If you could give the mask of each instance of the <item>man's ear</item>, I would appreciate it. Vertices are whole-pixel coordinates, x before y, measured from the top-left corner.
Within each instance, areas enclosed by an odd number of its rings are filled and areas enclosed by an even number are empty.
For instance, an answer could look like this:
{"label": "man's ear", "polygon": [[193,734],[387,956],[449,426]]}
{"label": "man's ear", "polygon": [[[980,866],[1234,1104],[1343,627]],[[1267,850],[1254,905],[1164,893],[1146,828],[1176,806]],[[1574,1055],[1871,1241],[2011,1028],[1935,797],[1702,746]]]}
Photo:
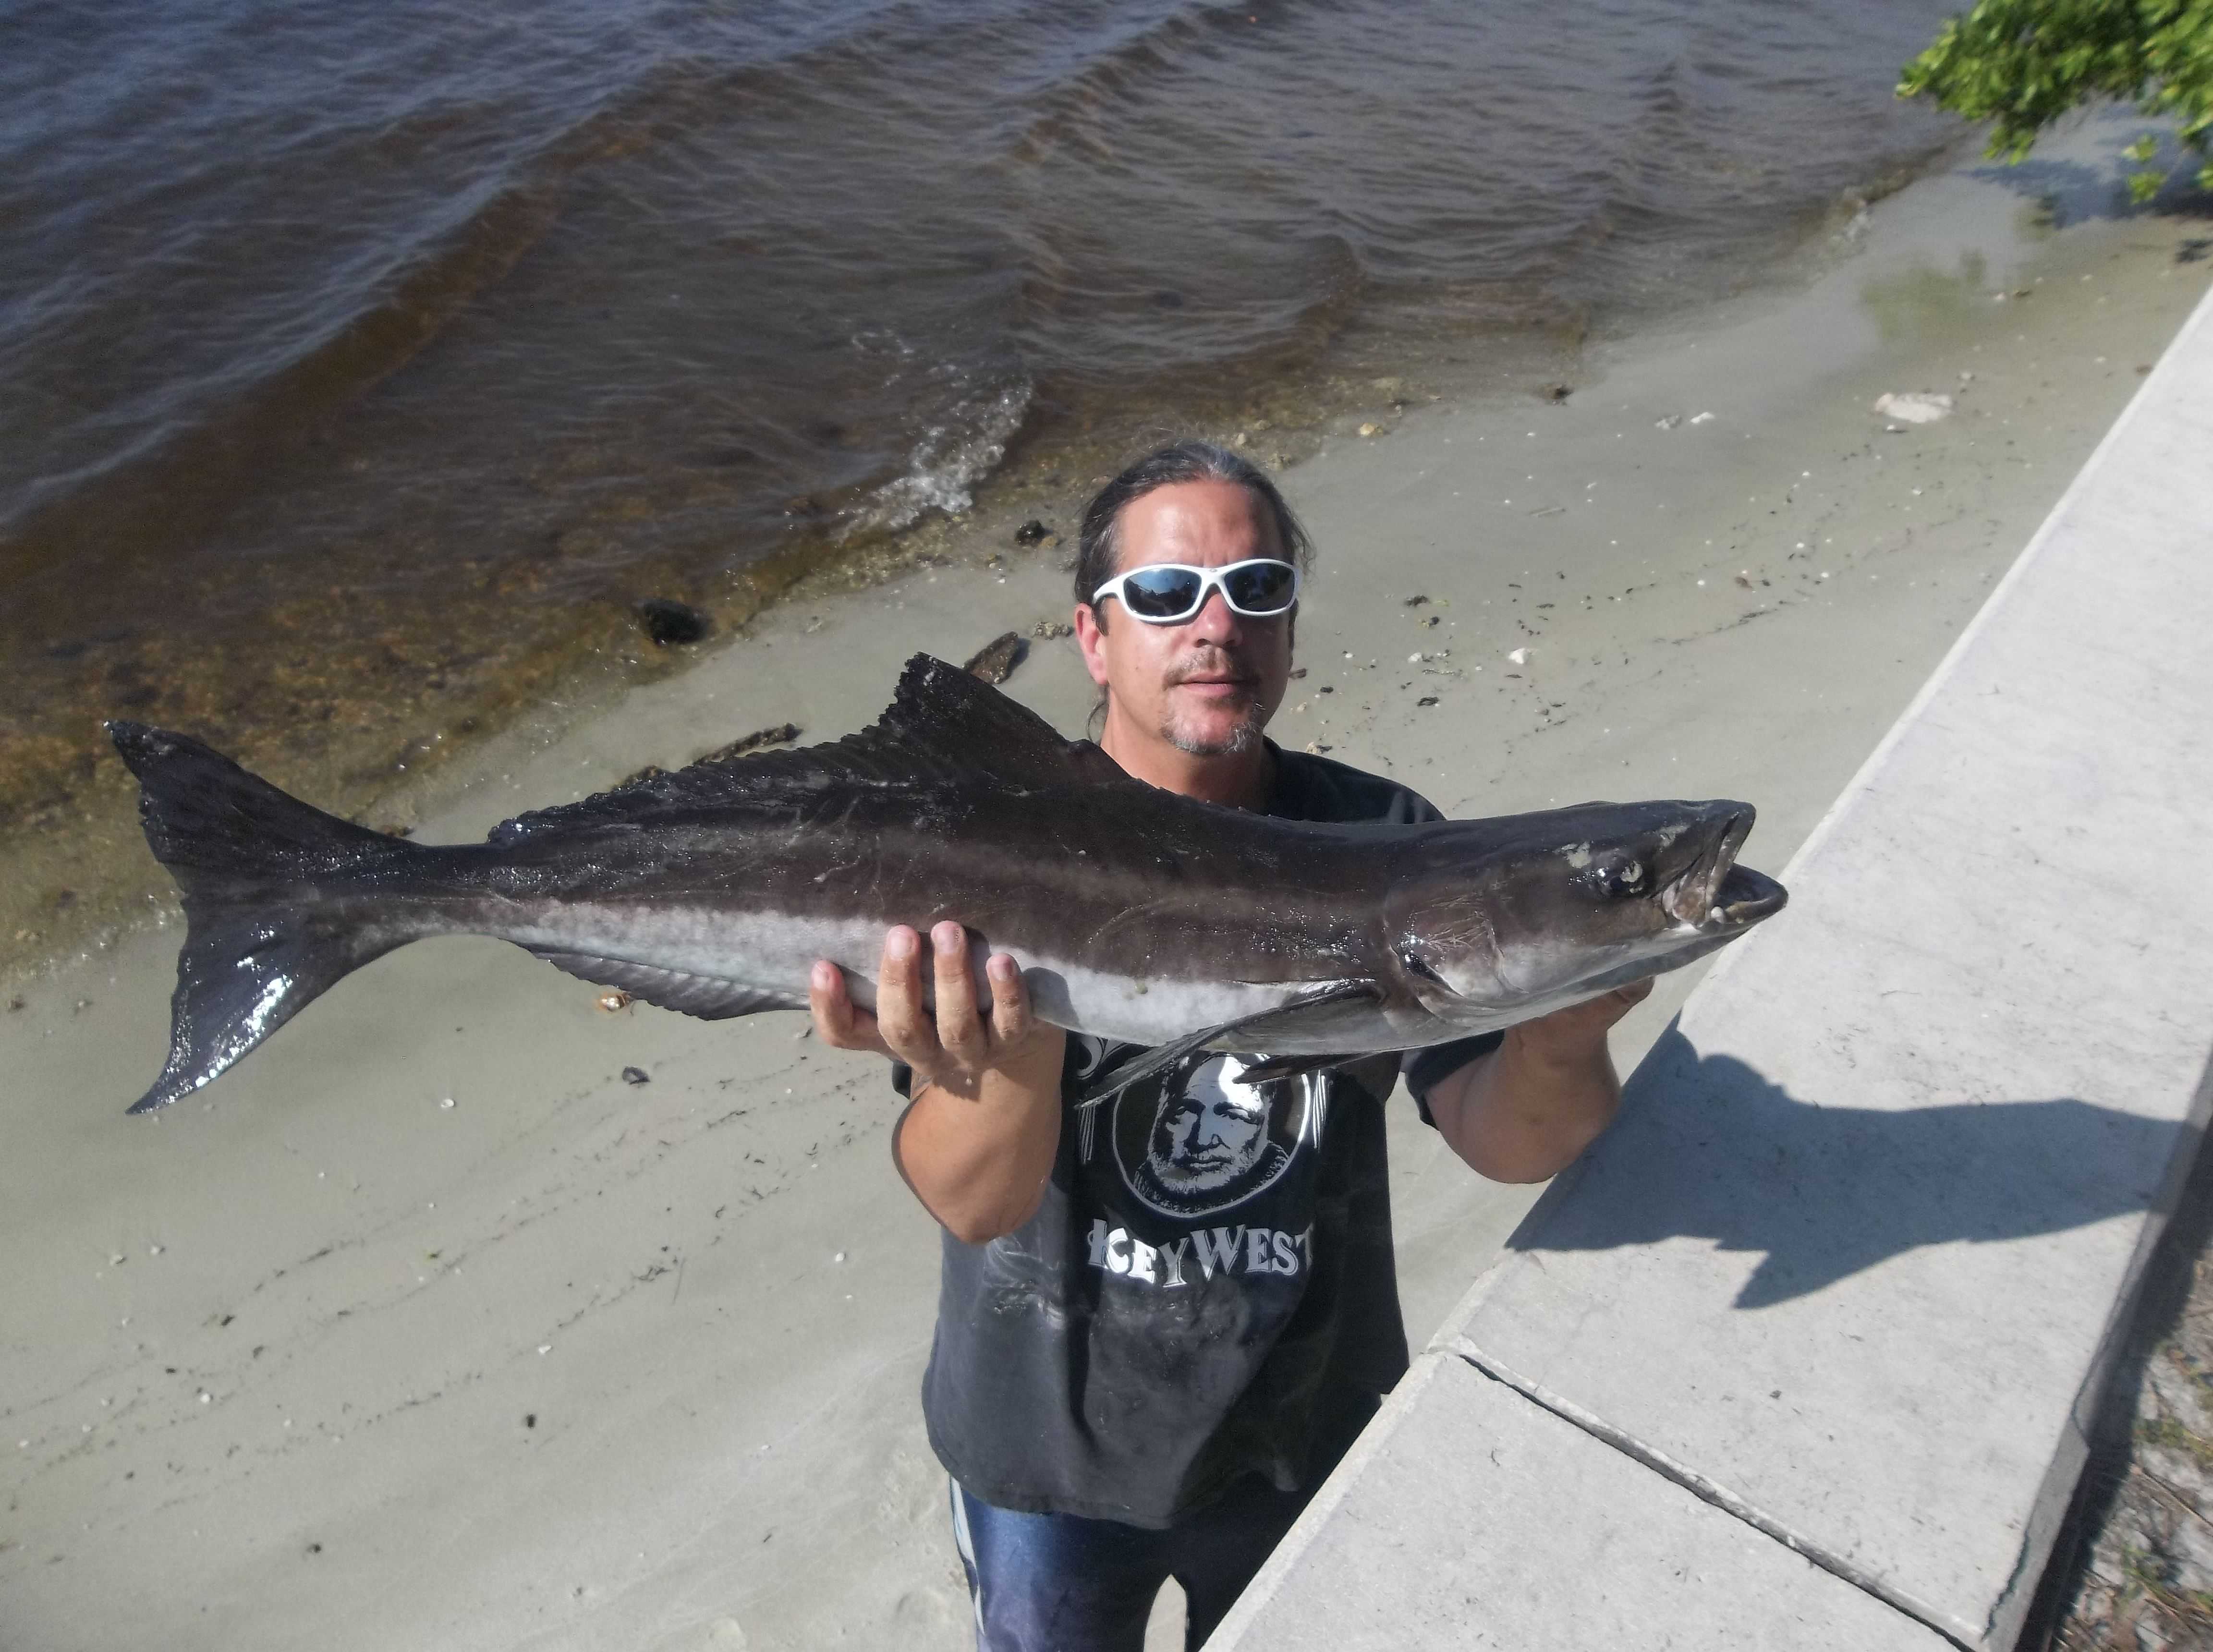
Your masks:
{"label": "man's ear", "polygon": [[1076,636],[1088,671],[1093,680],[1103,689],[1107,684],[1107,668],[1103,655],[1105,629],[1102,617],[1089,604],[1079,603],[1075,607],[1072,621]]}

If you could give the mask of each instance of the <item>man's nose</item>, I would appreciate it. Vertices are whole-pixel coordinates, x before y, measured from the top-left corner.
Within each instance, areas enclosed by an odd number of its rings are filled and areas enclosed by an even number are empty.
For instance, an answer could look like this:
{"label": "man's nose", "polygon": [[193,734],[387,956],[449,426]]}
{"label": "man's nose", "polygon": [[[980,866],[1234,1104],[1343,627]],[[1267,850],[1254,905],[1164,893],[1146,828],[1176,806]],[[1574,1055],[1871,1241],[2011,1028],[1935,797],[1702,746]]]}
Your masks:
{"label": "man's nose", "polygon": [[1241,631],[1241,619],[1228,607],[1225,594],[1218,587],[1209,591],[1201,609],[1187,623],[1187,633],[1193,640],[1223,644],[1236,641]]}

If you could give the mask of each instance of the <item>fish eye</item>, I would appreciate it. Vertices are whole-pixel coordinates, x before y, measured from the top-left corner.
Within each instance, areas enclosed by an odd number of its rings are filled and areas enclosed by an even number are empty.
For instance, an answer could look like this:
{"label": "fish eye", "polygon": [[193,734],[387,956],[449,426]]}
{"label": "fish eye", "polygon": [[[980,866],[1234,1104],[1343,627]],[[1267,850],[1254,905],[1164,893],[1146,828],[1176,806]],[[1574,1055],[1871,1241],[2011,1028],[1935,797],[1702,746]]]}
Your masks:
{"label": "fish eye", "polygon": [[1640,896],[1649,892],[1650,884],[1647,871],[1641,862],[1632,859],[1618,864],[1609,869],[1605,877],[1605,887],[1610,895],[1630,897]]}
{"label": "fish eye", "polygon": [[1399,954],[1399,960],[1409,972],[1440,985],[1448,984],[1412,948],[1403,948]]}

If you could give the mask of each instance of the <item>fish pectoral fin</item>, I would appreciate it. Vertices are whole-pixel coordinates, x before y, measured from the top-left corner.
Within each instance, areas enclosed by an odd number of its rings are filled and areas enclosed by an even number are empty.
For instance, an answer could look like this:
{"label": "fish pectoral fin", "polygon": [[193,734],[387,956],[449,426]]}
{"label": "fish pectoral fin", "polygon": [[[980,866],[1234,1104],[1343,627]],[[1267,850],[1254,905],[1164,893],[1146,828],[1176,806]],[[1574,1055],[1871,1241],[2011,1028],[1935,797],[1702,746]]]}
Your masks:
{"label": "fish pectoral fin", "polygon": [[727,1019],[770,1010],[808,1008],[805,997],[723,979],[586,954],[530,948],[533,954],[569,973],[596,984],[616,987],[648,1003],[706,1020]]}
{"label": "fish pectoral fin", "polygon": [[1250,1084],[1308,1075],[1344,1064],[1356,1058],[1340,1054],[1303,1054],[1273,1057],[1244,1065],[1237,1075],[1241,1082]]}
{"label": "fish pectoral fin", "polygon": [[[1235,1034],[1262,1031],[1269,1024],[1321,1006],[1375,997],[1378,990],[1373,982],[1360,980],[1333,984],[1302,996],[1291,1003],[1203,1030],[1156,1047],[1101,1076],[1078,1099],[1077,1106],[1088,1106],[1108,1100],[1130,1086],[1161,1071],[1183,1058]],[[1317,1067],[1342,1062],[1345,1056],[1318,1058],[1313,1064]],[[1305,1057],[1286,1058],[1295,1063],[1307,1061]],[[1303,1066],[1287,1070],[1309,1070]]]}
{"label": "fish pectoral fin", "polygon": [[1380,1102],[1387,1100],[1397,1084],[1402,1057],[1396,1052],[1315,1056],[1298,1055],[1271,1058],[1243,1067],[1238,1076],[1242,1083],[1253,1084],[1330,1071],[1370,1092]]}

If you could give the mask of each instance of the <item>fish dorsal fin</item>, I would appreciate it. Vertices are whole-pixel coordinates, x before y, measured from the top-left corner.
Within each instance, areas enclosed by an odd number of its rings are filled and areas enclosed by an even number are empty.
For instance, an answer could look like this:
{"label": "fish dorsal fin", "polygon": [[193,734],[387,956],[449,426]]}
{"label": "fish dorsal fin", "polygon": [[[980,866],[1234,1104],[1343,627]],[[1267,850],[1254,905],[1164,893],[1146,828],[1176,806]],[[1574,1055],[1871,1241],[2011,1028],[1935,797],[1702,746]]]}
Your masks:
{"label": "fish dorsal fin", "polygon": [[930,759],[947,771],[982,773],[1026,788],[1113,780],[1131,784],[1120,768],[1089,741],[1067,741],[1043,718],[965,670],[920,652],[907,661],[891,704],[875,725],[850,739]]}
{"label": "fish dorsal fin", "polygon": [[527,813],[493,829],[491,841],[508,844],[548,831],[640,823],[657,815],[820,790],[834,783],[891,787],[934,784],[959,777],[985,777],[1003,788],[1025,791],[1057,784],[1136,783],[1091,743],[1066,741],[1044,719],[964,671],[924,653],[908,661],[891,704],[870,727],[837,741],[808,747],[699,762],[571,803]]}

